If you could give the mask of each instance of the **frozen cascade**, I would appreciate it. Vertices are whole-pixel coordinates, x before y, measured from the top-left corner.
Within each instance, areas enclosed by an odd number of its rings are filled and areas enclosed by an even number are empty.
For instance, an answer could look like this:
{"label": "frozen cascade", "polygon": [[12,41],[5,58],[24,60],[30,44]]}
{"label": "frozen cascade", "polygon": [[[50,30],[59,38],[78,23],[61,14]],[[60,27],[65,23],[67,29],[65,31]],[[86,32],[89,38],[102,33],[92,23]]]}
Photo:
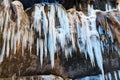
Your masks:
{"label": "frozen cascade", "polygon": [[[88,56],[92,65],[94,67],[97,65],[101,71],[102,74],[100,75],[103,80],[104,78],[103,62],[102,53],[104,53],[104,45],[101,41],[101,36],[99,35],[107,35],[102,32],[104,25],[99,25],[99,27],[97,30],[96,21],[96,11],[92,7],[88,6],[88,16],[83,13],[74,9],[71,9],[66,11],[61,5],[57,4],[51,4],[45,3],[39,4],[35,4],[35,9],[33,14],[32,15],[33,19],[32,26],[30,26],[30,22],[29,22],[27,14],[24,12],[23,7],[19,1],[16,1],[12,3],[14,6],[16,10],[16,15],[17,17],[15,22],[11,20],[10,15],[11,17],[11,12],[10,10],[6,11],[6,10],[0,12],[0,20],[2,20],[0,26],[0,30],[3,34],[3,42],[2,49],[0,57],[0,64],[3,60],[3,58],[5,55],[5,53],[8,58],[9,54],[12,50],[15,54],[20,47],[21,49],[23,57],[27,47],[31,54],[33,47],[34,42],[36,45],[36,56],[40,55],[40,63],[42,67],[42,65],[45,57],[50,56],[51,67],[53,68],[55,64],[54,63],[55,54],[60,54],[58,53],[63,52],[67,59],[70,55],[72,58],[73,51],[77,51],[77,47],[79,49],[79,53],[83,53],[88,60]],[[113,39],[114,38],[113,33],[109,27],[108,23],[106,23],[107,28],[106,32],[109,36],[111,40],[111,42],[114,42]],[[111,79],[111,74],[105,75],[106,80],[107,78]],[[119,22],[115,17],[110,17],[117,21],[118,24]],[[115,71],[115,77],[117,73]],[[19,8],[17,7],[22,6]],[[105,42],[104,39],[103,42]]]}
{"label": "frozen cascade", "polygon": [[[47,14],[44,10],[44,4],[37,4],[35,5],[34,22],[34,27],[35,29],[39,34],[36,45],[37,52],[37,56],[40,51],[41,66],[43,62],[43,54],[44,52],[46,56],[47,54],[47,47],[50,54],[51,65],[53,68],[54,64],[54,54],[59,51],[56,51],[56,46],[59,42],[63,51],[65,51],[66,58],[70,54],[71,56],[72,51],[76,49],[74,33],[77,29],[77,31],[78,39],[79,37],[82,41],[82,46],[83,47],[84,45],[84,49],[83,49],[85,54],[88,53],[92,64],[94,65],[94,53],[92,49],[94,48],[95,53],[100,52],[99,50],[94,47],[97,45],[98,47],[99,43],[99,42],[96,41],[98,40],[94,40],[98,43],[96,44],[93,44],[91,41],[89,33],[91,32],[89,28],[89,21],[90,23],[89,17],[88,17],[83,14],[82,15],[78,13],[77,13],[73,15],[77,15],[74,18],[77,24],[76,26],[72,26],[75,24],[68,25],[73,21],[69,21],[68,18],[67,10],[66,12],[64,9],[60,6],[62,5],[56,5],[52,4],[47,6],[50,7],[50,11],[47,12]],[[20,26],[22,24],[21,21],[22,17],[20,16],[21,14],[19,11],[17,15],[18,16],[17,21],[17,31],[15,34],[14,29],[15,31],[14,27],[12,30],[13,30],[11,34],[11,48],[12,50],[14,46],[14,53],[16,53],[16,48],[20,43],[20,39],[22,39],[22,54],[24,54],[24,51],[27,46],[27,43],[28,41],[31,46],[33,42],[32,37],[34,35],[30,33],[33,31],[29,32],[28,31],[29,27],[26,26],[28,25],[24,25],[24,27]],[[57,16],[59,24],[56,27],[55,22],[55,17]],[[82,17],[81,22],[82,20],[82,27],[80,21],[78,17],[78,16]],[[7,45],[7,55],[9,51],[9,45]],[[79,43],[78,42],[79,49],[81,49],[81,46],[80,46],[81,44]],[[97,63],[99,66],[101,70],[103,70],[102,69],[99,64],[100,63]],[[92,25],[96,23],[92,23],[94,21],[91,21],[92,26],[95,27]],[[3,47],[3,54],[4,52],[5,44]],[[86,48],[85,47],[86,44],[89,44]],[[42,39],[43,35],[46,38]],[[25,29],[25,31],[24,33],[22,29]],[[8,43],[10,39],[7,39]],[[15,5],[19,5],[18,3]],[[31,53],[31,49],[30,47],[30,51]],[[16,4],[14,3],[13,3],[14,5]],[[64,18],[61,17],[64,16]],[[56,41],[57,39],[58,41],[58,42]],[[96,55],[95,55],[96,57],[98,56]],[[48,25],[49,22],[49,27]],[[71,42],[73,43],[68,43]],[[86,57],[87,59],[87,54]],[[6,18],[8,18],[7,16]],[[47,18],[48,16],[48,20]],[[48,37],[47,35],[48,33]],[[9,36],[8,38],[10,38]],[[87,53],[86,51],[87,49]],[[76,27],[76,30],[75,29]],[[94,31],[93,32],[94,34]],[[22,35],[24,36],[21,36]]]}

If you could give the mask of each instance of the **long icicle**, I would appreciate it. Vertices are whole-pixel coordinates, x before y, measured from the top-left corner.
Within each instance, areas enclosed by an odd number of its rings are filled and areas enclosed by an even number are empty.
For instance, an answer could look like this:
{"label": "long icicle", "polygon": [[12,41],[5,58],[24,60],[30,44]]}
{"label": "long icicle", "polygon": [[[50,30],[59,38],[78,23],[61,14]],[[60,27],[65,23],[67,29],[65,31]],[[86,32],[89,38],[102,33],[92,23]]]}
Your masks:
{"label": "long icicle", "polygon": [[55,9],[54,5],[51,5],[50,8],[50,12],[48,12],[49,28],[49,30],[48,34],[49,32],[48,37],[48,48],[50,55],[51,66],[53,69],[54,65],[54,56],[56,48],[55,44],[56,46],[56,37],[55,24],[55,18],[54,20],[55,16]]}

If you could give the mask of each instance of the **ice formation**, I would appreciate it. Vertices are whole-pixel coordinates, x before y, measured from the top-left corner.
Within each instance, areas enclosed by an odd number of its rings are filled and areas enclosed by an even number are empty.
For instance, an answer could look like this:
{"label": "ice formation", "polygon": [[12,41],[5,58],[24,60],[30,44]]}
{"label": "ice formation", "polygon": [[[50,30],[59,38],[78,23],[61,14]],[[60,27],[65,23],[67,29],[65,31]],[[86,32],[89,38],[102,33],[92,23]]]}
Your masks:
{"label": "ice formation", "polygon": [[[112,27],[114,27],[114,23],[118,26],[120,25],[118,20],[115,14],[111,14],[107,15],[107,18],[105,21],[105,16],[106,14],[101,11],[94,10],[92,6],[88,5],[88,16],[83,13],[74,9],[66,10],[59,4],[53,4],[43,3],[34,5],[34,9],[31,15],[32,18],[31,18],[33,22],[30,23],[29,19],[26,13],[23,9],[22,5],[19,1],[15,1],[11,4],[14,6],[15,14],[15,20],[12,20],[10,16],[12,16],[12,12],[11,11],[10,6],[6,6],[3,10],[0,11],[0,22],[1,20],[0,28],[0,32],[2,32],[3,44],[0,56],[0,64],[3,60],[3,56],[4,57],[6,53],[7,58],[11,52],[16,53],[20,48],[18,47],[21,47],[21,52],[24,57],[24,53],[27,47],[31,54],[32,48],[33,46],[34,48],[33,44],[36,44],[36,56],[40,55],[40,62],[42,67],[42,65],[45,57],[50,56],[51,67],[54,68],[54,62],[55,54],[61,53],[65,53],[64,54],[67,59],[70,55],[72,57],[73,52],[77,51],[77,49],[79,49],[79,53],[83,53],[87,59],[89,58],[91,63],[93,67],[97,65],[102,73],[101,78],[102,79],[104,79],[103,59],[102,55],[107,47],[109,48],[108,51],[109,53],[109,49],[114,48],[119,52],[118,50],[119,50],[118,46],[110,44],[114,43],[114,38],[116,37],[118,43],[120,42],[119,35],[119,31],[118,31]],[[108,78],[111,80],[111,74],[108,73],[105,77],[107,80]],[[115,79],[117,79],[117,72],[114,72]],[[113,23],[111,23],[110,24],[108,20],[113,20]],[[108,9],[108,5],[106,5],[106,9]],[[99,24],[95,23],[97,21]],[[87,76],[86,80],[89,78]],[[111,7],[109,7],[110,11]],[[120,73],[119,76],[120,78]]]}

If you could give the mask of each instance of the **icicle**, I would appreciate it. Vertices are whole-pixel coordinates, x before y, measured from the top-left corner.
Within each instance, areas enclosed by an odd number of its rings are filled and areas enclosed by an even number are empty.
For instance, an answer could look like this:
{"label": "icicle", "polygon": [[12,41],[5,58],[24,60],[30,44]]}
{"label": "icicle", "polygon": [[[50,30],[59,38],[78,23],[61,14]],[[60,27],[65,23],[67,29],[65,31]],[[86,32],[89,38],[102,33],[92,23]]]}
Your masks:
{"label": "icicle", "polygon": [[50,55],[51,66],[53,69],[54,65],[54,55],[56,48],[55,44],[56,46],[56,37],[55,24],[55,18],[54,20],[55,16],[55,10],[54,5],[51,5],[50,8],[50,12],[48,12],[49,28],[48,41],[48,48]]}
{"label": "icicle", "polygon": [[10,45],[9,41],[10,42],[11,33],[11,29],[12,28],[8,29],[8,33],[5,34],[9,34],[7,36],[7,57],[8,57],[10,52],[10,48],[9,43]]}
{"label": "icicle", "polygon": [[77,42],[80,52],[85,52],[85,49],[84,51],[85,47],[84,44],[85,46],[85,41],[84,41],[82,33],[80,24],[78,20],[78,18],[77,18],[76,22],[77,26],[76,24],[77,30],[77,35],[78,37]]}
{"label": "icicle", "polygon": [[[86,41],[86,50],[90,58],[91,64],[94,65],[94,56],[92,48],[92,45],[89,34],[90,30],[89,31],[89,26],[87,18],[84,17],[86,16],[82,16],[82,20],[81,18],[82,22],[82,34],[80,35],[83,35],[83,40]],[[87,53],[85,56],[87,57]],[[86,53],[86,52],[85,51],[85,53]]]}
{"label": "icicle", "polygon": [[72,45],[71,51],[74,50],[76,50],[75,42],[74,31],[72,31],[73,29],[73,27],[70,33],[71,37]]}
{"label": "icicle", "polygon": [[2,51],[0,57],[0,65],[2,63],[5,53],[5,51],[6,39],[5,39],[3,44]]}
{"label": "icicle", "polygon": [[117,7],[118,11],[120,11],[120,4],[118,4]]}
{"label": "icicle", "polygon": [[29,39],[28,42],[29,40],[29,47],[30,53],[31,55],[32,47],[32,46],[34,42],[33,31],[31,30],[30,29],[29,36],[28,35]]}
{"label": "icicle", "polygon": [[[42,6],[40,5],[35,5],[35,9],[34,18],[34,26],[35,30],[39,32],[39,36],[41,36],[41,21],[40,23],[41,16]],[[40,48],[39,41],[40,43],[39,38],[37,38],[36,49],[37,47],[37,57],[39,54],[39,50]]]}
{"label": "icicle", "polygon": [[17,41],[17,39],[15,35],[14,37],[14,44],[13,42],[14,46],[13,44],[14,48],[13,46],[14,51],[14,55],[16,53],[16,49],[17,45],[16,47]]}
{"label": "icicle", "polygon": [[[21,44],[20,43],[21,35],[21,30],[19,28],[21,27],[19,25],[21,24],[18,24],[17,29],[16,37],[17,35],[16,40],[17,38],[17,45]],[[18,22],[19,23],[19,19]]]}
{"label": "icicle", "polygon": [[108,11],[109,9],[108,8],[108,4],[105,5],[105,10]]}
{"label": "icicle", "polygon": [[105,6],[105,10],[108,11],[112,10],[112,8],[110,4],[106,4]]}
{"label": "icicle", "polygon": [[4,29],[6,29],[8,25],[9,19],[9,13],[10,12],[6,11],[6,16],[4,25]]}
{"label": "icicle", "polygon": [[99,36],[99,35],[96,29],[96,12],[92,9],[94,8],[89,9],[92,11],[89,13],[90,19],[90,28],[91,28],[90,32],[90,36],[92,44],[92,47],[94,51],[95,56],[97,63],[97,64],[100,69],[101,70],[103,79],[104,79],[104,75],[103,64],[103,60],[102,56],[100,43]]}
{"label": "icicle", "polygon": [[[63,10],[59,4],[57,7],[56,5],[57,16],[59,20],[60,25],[59,26],[58,30],[59,30],[58,36],[58,40],[60,43],[63,50],[67,44],[66,44],[68,39],[70,38],[69,35],[70,37],[69,31],[70,33],[69,27],[69,23],[67,13],[64,9]],[[66,56],[67,57],[68,54],[70,54],[66,51],[65,50],[66,54],[65,52]],[[63,18],[63,16],[64,16],[64,17]]]}
{"label": "icicle", "polygon": [[3,31],[4,19],[4,12],[2,10],[0,13],[0,22],[1,20],[0,24],[1,22],[0,27],[0,31],[2,32]]}
{"label": "icicle", "polygon": [[24,51],[27,45],[28,37],[28,32],[27,30],[24,34],[23,32],[24,36],[23,34],[22,45],[22,55],[24,55]]}
{"label": "icicle", "polygon": [[71,56],[72,58],[72,49],[73,47],[71,45],[70,47],[66,47],[65,50],[65,56],[68,60],[68,56]]}
{"label": "icicle", "polygon": [[48,26],[48,22],[47,17],[45,13],[44,8],[42,12],[43,12],[43,27],[42,25],[43,29],[45,38],[44,41],[44,45],[45,57],[47,57],[47,38]]}
{"label": "icicle", "polygon": [[42,11],[44,7],[40,5],[36,5],[35,7],[34,20],[34,26],[35,30],[39,32],[39,36],[41,36],[41,16],[42,18],[41,11]]}
{"label": "icicle", "polygon": [[11,51],[13,49],[14,45],[14,40],[15,30],[14,29],[16,28],[12,27],[11,39]]}
{"label": "icicle", "polygon": [[118,76],[120,80],[120,70],[118,70]]}
{"label": "icicle", "polygon": [[[44,10],[44,6],[38,5],[35,6],[35,9],[34,20],[35,18],[34,23],[34,28],[37,29],[35,30],[39,32],[39,36],[41,36],[41,30],[43,27],[44,37],[45,35],[44,44],[44,48],[45,56],[47,56],[47,37],[48,25],[48,21]],[[41,24],[42,24],[42,25],[41,26]]]}
{"label": "icicle", "polygon": [[43,45],[43,41],[44,40],[40,39],[40,57],[41,67],[43,63],[43,48],[44,50]]}
{"label": "icicle", "polygon": [[118,80],[116,71],[114,71],[114,74],[115,80]]}
{"label": "icicle", "polygon": [[[3,60],[3,58],[5,54],[6,47],[7,35],[7,28],[9,20],[9,12],[7,10],[6,12],[5,15],[6,13],[5,17],[5,21],[3,31],[3,44],[2,51],[0,57],[0,64]],[[8,51],[7,50],[8,53],[6,54],[9,54],[8,50],[9,52],[9,45],[7,45],[7,49]],[[3,27],[3,26],[2,25],[2,27]],[[9,36],[9,38],[10,38],[10,37]],[[8,56],[9,55],[7,55],[7,56]]]}
{"label": "icicle", "polygon": [[64,29],[58,28],[56,34],[57,32],[57,41],[61,44],[58,46],[62,47],[63,51],[66,44],[65,41],[65,36],[63,30]]}
{"label": "icicle", "polygon": [[100,45],[99,40],[98,42],[95,36],[93,36],[91,40],[92,40],[92,43],[95,54],[95,56],[97,63],[98,66],[101,70],[103,75],[104,75],[103,64],[102,54],[100,50]]}
{"label": "icicle", "polygon": [[109,80],[112,80],[112,77],[110,72],[109,71],[108,76]]}
{"label": "icicle", "polygon": [[105,76],[105,80],[108,80],[108,77],[106,73]]}
{"label": "icicle", "polygon": [[39,39],[37,39],[36,47],[37,51],[37,57],[39,54]]}
{"label": "icicle", "polygon": [[[104,33],[102,28],[103,27],[99,25],[98,30],[99,35],[102,35],[100,36],[104,35]],[[104,53],[104,42],[102,41],[100,41],[101,49],[102,53]]]}
{"label": "icicle", "polygon": [[100,74],[99,76],[100,80],[104,80],[102,75]]}

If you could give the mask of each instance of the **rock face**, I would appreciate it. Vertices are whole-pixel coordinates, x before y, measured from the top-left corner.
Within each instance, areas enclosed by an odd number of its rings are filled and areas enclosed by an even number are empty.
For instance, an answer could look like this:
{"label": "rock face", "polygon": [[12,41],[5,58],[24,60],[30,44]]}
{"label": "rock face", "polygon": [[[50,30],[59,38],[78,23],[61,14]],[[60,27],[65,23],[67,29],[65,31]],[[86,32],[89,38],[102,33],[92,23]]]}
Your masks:
{"label": "rock face", "polygon": [[114,71],[119,70],[120,66],[119,60],[120,50],[119,44],[120,42],[120,30],[119,32],[120,25],[119,23],[120,19],[120,15],[119,8],[113,11],[109,9],[103,12],[104,11],[93,10],[92,5],[88,5],[87,11],[88,9],[87,15],[80,11],[73,9],[66,10],[62,5],[56,3],[56,4],[51,3],[51,4],[46,3],[36,4],[31,9],[24,10],[22,3],[18,1],[13,1],[11,4],[9,1],[5,0],[0,6],[0,62],[0,77],[10,77],[14,75],[19,76],[43,75],[48,75],[52,74],[60,76],[63,78],[70,78],[72,79],[84,77],[86,76],[100,74],[103,80],[108,72],[112,74]]}

